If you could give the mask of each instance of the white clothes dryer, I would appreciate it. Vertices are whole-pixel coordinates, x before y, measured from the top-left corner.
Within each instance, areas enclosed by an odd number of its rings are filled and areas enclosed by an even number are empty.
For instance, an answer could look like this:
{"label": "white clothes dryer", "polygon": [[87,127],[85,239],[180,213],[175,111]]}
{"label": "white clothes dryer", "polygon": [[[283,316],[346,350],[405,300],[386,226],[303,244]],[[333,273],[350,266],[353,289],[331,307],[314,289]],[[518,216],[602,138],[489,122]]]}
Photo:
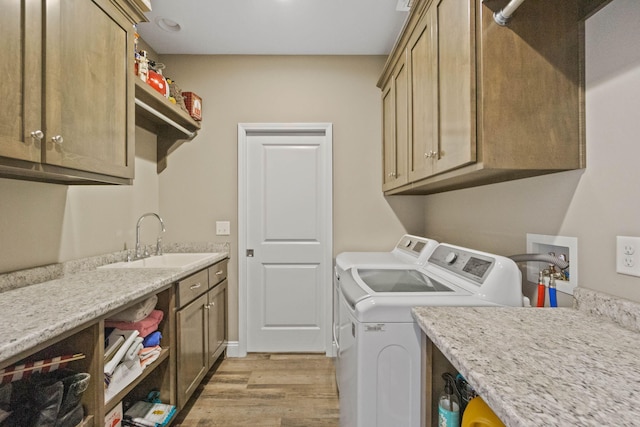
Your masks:
{"label": "white clothes dryer", "polygon": [[[400,239],[393,249],[387,252],[343,252],[337,255],[334,268],[333,295],[333,340],[334,354],[337,355],[339,351],[339,338],[338,334],[339,316],[339,303],[340,281],[343,274],[349,269],[356,266],[360,268],[393,267],[399,267],[410,265],[415,266],[424,264],[435,249],[439,243],[434,240],[414,235],[405,234]],[[341,369],[339,360],[336,360],[336,376]]]}

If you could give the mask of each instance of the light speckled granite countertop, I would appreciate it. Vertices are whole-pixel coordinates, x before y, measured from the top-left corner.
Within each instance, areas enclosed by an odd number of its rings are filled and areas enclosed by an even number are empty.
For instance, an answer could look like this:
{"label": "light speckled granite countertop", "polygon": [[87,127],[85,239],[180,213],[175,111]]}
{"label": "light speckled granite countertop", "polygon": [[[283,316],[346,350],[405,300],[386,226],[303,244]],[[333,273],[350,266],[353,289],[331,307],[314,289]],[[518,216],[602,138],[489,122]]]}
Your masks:
{"label": "light speckled granite countertop", "polygon": [[640,332],[638,328],[640,316],[640,304],[614,298],[588,290],[579,290],[576,295],[576,309],[493,308],[415,307],[412,313],[422,329],[430,339],[469,382],[507,426],[640,426]]}
{"label": "light speckled granite countertop", "polygon": [[[167,287],[178,280],[213,263],[228,257],[228,252],[218,252],[214,259],[193,265],[189,270],[169,269],[112,269],[96,270],[93,264],[85,270],[67,274],[62,277],[0,293],[0,367],[5,366],[5,361],[29,349],[75,328],[99,318],[135,300]],[[33,277],[40,277],[36,270]],[[109,257],[109,262],[115,261]]]}

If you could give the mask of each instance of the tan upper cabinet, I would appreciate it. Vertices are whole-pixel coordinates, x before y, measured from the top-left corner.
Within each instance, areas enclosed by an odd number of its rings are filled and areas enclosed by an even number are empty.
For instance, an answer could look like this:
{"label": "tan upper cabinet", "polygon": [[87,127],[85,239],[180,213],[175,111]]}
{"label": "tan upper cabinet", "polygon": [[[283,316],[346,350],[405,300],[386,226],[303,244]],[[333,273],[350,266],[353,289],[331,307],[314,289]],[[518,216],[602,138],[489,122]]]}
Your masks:
{"label": "tan upper cabinet", "polygon": [[402,60],[398,62],[382,93],[383,119],[383,187],[385,191],[395,188],[408,182],[407,166],[408,146],[408,126],[409,110],[408,72],[404,55]]}
{"label": "tan upper cabinet", "polygon": [[3,3],[3,12],[0,16],[0,27],[3,41],[0,45],[0,52],[2,75],[2,83],[0,83],[0,113],[0,155],[9,158],[30,161],[40,161],[40,145],[37,137],[41,131],[41,85],[40,72],[42,65],[40,46],[42,36],[40,23],[42,11],[40,5],[33,1],[13,1]]}
{"label": "tan upper cabinet", "polygon": [[9,11],[1,16],[3,38],[10,39],[0,49],[12,61],[7,61],[8,77],[2,82],[0,91],[8,98],[20,101],[0,107],[0,174],[4,176],[64,183],[87,182],[129,183],[133,176],[135,119],[134,114],[133,57],[133,21],[126,18],[114,2],[106,0],[67,0],[38,2],[24,0],[20,2],[10,2]]}
{"label": "tan upper cabinet", "polygon": [[494,23],[493,16],[499,5],[478,0],[415,0],[409,17],[379,81],[383,94],[398,65],[406,59],[408,66],[408,182],[382,186],[386,194],[426,194],[584,167],[583,74],[583,27],[581,1],[536,0],[523,3],[507,27]]}
{"label": "tan upper cabinet", "polygon": [[410,123],[409,180],[414,181],[434,174],[434,161],[438,148],[438,130],[437,61],[437,46],[434,42],[435,32],[432,9],[422,16],[408,43],[407,50],[410,69],[409,73],[410,79],[409,95],[411,108]]}

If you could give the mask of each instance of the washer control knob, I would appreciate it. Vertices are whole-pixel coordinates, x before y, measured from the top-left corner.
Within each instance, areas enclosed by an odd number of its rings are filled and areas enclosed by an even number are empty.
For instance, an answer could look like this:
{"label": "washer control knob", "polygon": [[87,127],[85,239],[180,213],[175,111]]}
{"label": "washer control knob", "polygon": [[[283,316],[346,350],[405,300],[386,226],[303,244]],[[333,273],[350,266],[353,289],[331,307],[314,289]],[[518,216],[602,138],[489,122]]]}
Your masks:
{"label": "washer control knob", "polygon": [[408,239],[404,242],[404,246],[408,248],[409,247],[411,246],[412,242],[410,239]]}
{"label": "washer control knob", "polygon": [[449,264],[453,264],[456,260],[458,256],[455,252],[450,252],[446,255],[445,260],[445,262]]}

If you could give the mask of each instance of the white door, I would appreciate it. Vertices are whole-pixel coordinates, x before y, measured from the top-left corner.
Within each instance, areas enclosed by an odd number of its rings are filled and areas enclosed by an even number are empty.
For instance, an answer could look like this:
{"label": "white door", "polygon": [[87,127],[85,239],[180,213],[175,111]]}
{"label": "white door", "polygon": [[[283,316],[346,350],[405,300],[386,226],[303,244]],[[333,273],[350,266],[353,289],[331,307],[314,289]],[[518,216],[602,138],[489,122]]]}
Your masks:
{"label": "white door", "polygon": [[[240,336],[239,349],[251,352],[331,352],[332,278],[332,179],[331,156],[332,129],[330,124],[253,125],[241,124],[239,128],[239,261]],[[246,327],[245,343],[243,343],[243,319]]]}

